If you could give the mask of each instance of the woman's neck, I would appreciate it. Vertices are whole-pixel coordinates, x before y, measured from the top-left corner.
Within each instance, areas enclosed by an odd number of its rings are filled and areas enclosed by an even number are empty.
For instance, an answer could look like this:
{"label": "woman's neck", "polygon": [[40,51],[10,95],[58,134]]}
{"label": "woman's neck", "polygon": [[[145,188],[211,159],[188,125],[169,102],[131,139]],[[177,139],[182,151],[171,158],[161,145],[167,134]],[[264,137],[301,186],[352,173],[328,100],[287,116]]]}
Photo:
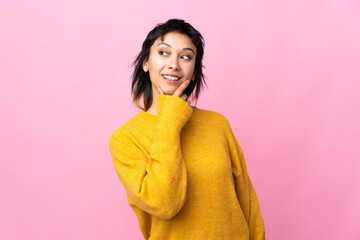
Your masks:
{"label": "woman's neck", "polygon": [[[158,94],[157,89],[156,91],[153,85],[152,93],[153,97],[151,106],[149,108],[146,112],[150,113],[154,115],[157,115],[158,98]],[[195,107],[191,106],[194,112],[195,108]]]}

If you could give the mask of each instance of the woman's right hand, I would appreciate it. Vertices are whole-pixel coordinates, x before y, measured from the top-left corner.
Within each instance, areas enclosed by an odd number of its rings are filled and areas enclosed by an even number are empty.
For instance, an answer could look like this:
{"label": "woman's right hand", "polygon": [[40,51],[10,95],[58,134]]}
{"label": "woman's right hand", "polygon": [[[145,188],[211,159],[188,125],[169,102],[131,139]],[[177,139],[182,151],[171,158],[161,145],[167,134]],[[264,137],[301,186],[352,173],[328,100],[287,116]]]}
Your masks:
{"label": "woman's right hand", "polygon": [[[175,96],[179,97],[185,101],[190,105],[190,101],[187,101],[188,96],[184,93],[183,92],[188,86],[190,82],[190,80],[187,80],[183,82],[174,93],[173,96]],[[160,87],[159,89],[158,87],[158,93],[162,95],[164,95],[165,94]]]}

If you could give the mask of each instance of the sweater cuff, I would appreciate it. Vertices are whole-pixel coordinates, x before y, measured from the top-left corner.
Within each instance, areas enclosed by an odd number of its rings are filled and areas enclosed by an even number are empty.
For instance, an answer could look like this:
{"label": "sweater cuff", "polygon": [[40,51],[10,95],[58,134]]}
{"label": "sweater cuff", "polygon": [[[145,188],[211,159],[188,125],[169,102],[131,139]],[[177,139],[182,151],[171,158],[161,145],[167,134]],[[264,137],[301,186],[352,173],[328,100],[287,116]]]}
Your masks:
{"label": "sweater cuff", "polygon": [[159,124],[164,123],[174,125],[173,127],[179,127],[180,131],[182,127],[183,127],[190,117],[193,111],[193,110],[189,104],[185,101],[179,97],[171,95],[164,95],[160,94],[162,95],[158,95],[158,109],[157,107],[158,122]]}

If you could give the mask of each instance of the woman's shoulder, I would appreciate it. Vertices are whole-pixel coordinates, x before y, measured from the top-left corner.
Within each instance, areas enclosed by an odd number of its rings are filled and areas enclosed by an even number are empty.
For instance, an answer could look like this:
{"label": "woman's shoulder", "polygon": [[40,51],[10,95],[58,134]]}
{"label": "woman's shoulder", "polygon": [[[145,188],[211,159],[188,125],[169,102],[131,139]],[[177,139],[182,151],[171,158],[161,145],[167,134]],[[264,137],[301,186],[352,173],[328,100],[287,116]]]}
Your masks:
{"label": "woman's shoulder", "polygon": [[196,108],[195,112],[198,111],[196,117],[197,115],[197,118],[202,120],[204,121],[215,122],[218,124],[225,125],[223,126],[228,125],[228,120],[225,116],[225,115],[219,112],[214,110],[210,110],[204,109]]}
{"label": "woman's shoulder", "polygon": [[119,126],[113,131],[111,135],[126,135],[130,133],[132,133],[146,126],[146,125],[149,126],[149,121],[148,121],[144,118],[149,117],[151,118],[151,116],[146,116],[148,115],[152,115],[141,111],[136,115],[132,117],[126,122],[123,124]]}

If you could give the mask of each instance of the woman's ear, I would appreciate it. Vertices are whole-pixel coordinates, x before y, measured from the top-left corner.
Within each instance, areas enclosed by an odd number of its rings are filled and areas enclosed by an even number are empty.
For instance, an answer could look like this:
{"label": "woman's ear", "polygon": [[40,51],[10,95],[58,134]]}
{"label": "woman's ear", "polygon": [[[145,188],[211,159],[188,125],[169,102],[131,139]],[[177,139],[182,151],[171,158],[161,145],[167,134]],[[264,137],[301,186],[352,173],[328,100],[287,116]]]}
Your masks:
{"label": "woman's ear", "polygon": [[149,71],[148,70],[147,61],[144,61],[142,66],[143,66],[144,73],[145,72]]}

